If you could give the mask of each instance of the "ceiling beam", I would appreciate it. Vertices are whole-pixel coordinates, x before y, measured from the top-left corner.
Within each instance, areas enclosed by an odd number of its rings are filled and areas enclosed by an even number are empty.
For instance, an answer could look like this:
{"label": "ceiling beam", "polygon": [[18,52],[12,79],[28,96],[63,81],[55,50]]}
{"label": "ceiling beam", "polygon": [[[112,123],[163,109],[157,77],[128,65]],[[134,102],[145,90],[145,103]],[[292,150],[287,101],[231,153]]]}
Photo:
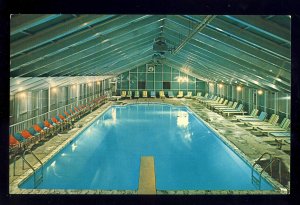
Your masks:
{"label": "ceiling beam", "polygon": [[34,14],[23,14],[21,15],[17,15],[15,18],[14,15],[11,19],[10,26],[10,34],[11,36],[29,29],[31,29],[31,28],[47,22],[57,18],[61,16],[61,14],[46,15]]}
{"label": "ceiling beam", "polygon": [[[263,19],[263,18],[257,15],[236,15],[228,16],[230,15],[225,15],[224,17],[235,21],[255,30],[266,34],[270,36],[275,39],[279,40],[289,45],[291,45],[291,32],[287,29],[275,23],[270,20]],[[289,18],[285,18],[289,20],[289,24],[291,22]]]}
{"label": "ceiling beam", "polygon": [[[73,37],[72,36],[65,41],[59,42],[50,46],[47,46],[43,49],[35,53],[33,53],[23,58],[16,59],[12,59],[11,72],[15,71],[18,69],[22,69],[21,73],[26,71],[26,67],[30,68],[35,67],[41,67],[49,62],[54,62],[62,58],[67,56],[73,50],[77,48],[83,50],[87,48],[91,45],[93,46],[97,45],[102,42],[103,46],[108,43],[104,41],[110,41],[115,38],[121,38],[117,40],[120,40],[126,38],[126,34],[130,34],[134,35],[133,31],[136,31],[148,26],[148,27],[160,20],[158,17],[143,18],[140,23],[136,21],[139,16],[129,17],[124,16],[115,21],[113,25],[117,26],[119,29],[115,30],[115,29],[112,30],[111,24],[106,24],[94,27],[93,30],[88,30],[84,31]],[[107,31],[108,29],[112,31],[109,34]],[[102,35],[97,35],[99,31]],[[139,26],[141,22],[143,26]],[[133,20],[135,23],[132,23]]]}
{"label": "ceiling beam", "polygon": [[[223,32],[227,34],[231,37],[241,41],[242,42],[250,45],[256,48],[262,49],[264,51],[279,57],[286,61],[290,62],[291,58],[291,56],[290,49],[280,45],[273,41],[268,40],[263,37],[246,30],[242,28],[227,22],[217,17],[207,26],[209,27],[217,29],[221,32]],[[192,16],[196,23],[202,21],[204,17],[198,16]],[[184,22],[190,22],[184,16],[180,16],[180,18],[185,19],[186,19]],[[180,21],[178,17],[173,17],[176,18],[179,23]],[[187,23],[183,23],[184,26]]]}
{"label": "ceiling beam", "polygon": [[21,53],[26,52],[33,49],[37,47],[58,39],[62,38],[67,35],[71,34],[85,28],[87,28],[87,26],[95,24],[100,22],[112,16],[96,15],[84,15],[77,18],[68,21],[63,23],[61,23],[37,33],[31,36],[26,37],[11,43],[10,48],[10,57],[13,57]]}

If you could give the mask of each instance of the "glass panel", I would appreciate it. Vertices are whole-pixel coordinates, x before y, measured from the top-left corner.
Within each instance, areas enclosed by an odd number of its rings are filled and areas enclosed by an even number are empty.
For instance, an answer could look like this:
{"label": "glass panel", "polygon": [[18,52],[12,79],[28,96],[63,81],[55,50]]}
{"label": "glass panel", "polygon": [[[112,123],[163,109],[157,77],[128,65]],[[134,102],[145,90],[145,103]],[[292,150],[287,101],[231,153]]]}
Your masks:
{"label": "glass panel", "polygon": [[128,90],[128,81],[126,80],[127,81],[122,81],[122,90]]}
{"label": "glass panel", "polygon": [[174,81],[178,81],[177,80],[179,76],[178,72],[177,74],[172,73],[172,79],[170,80]]}
{"label": "glass panel", "polygon": [[154,73],[147,73],[147,81],[153,81],[154,79]]}
{"label": "glass panel", "polygon": [[146,79],[146,74],[144,73],[138,73],[138,80],[141,81],[145,81]]}
{"label": "glass panel", "polygon": [[178,77],[179,73],[179,70],[174,68],[172,68],[172,74],[176,74]]}
{"label": "glass panel", "polygon": [[194,82],[195,80],[195,78],[191,76],[188,76],[188,81],[190,82]]}
{"label": "glass panel", "polygon": [[189,81],[188,84],[188,88],[191,92],[192,91],[195,89],[195,82],[193,81]]}
{"label": "glass panel", "polygon": [[137,68],[136,67],[131,70],[129,71],[132,72],[137,72]]}
{"label": "glass panel", "polygon": [[187,88],[187,82],[182,82],[184,83],[180,83],[180,90],[186,90]]}
{"label": "glass panel", "polygon": [[169,73],[164,73],[163,76],[163,80],[166,81],[171,81],[171,74]]}
{"label": "glass panel", "polygon": [[286,105],[287,107],[286,101],[288,101],[284,98],[287,96],[283,93],[278,93],[278,99],[279,97],[278,102],[278,106],[279,112],[285,113],[286,111]]}
{"label": "glass panel", "polygon": [[152,81],[149,82],[148,80],[146,89],[149,90],[153,90],[154,88],[154,82]]}
{"label": "glass panel", "polygon": [[161,90],[162,88],[162,82],[155,82],[155,90]]}
{"label": "glass panel", "polygon": [[172,90],[177,89],[179,89],[179,83],[177,82],[171,82],[171,86]]}
{"label": "glass panel", "polygon": [[130,81],[130,89],[132,90],[136,90],[137,88],[137,81]]}
{"label": "glass panel", "polygon": [[274,109],[275,107],[275,92],[270,92],[270,90],[267,94],[268,98],[267,96],[267,107],[271,109]]}
{"label": "glass panel", "polygon": [[130,80],[133,81],[137,81],[137,73],[130,73]]}
{"label": "glass panel", "polygon": [[122,73],[120,76],[122,81],[123,80],[128,80],[129,78],[129,72],[124,72],[126,73]]}
{"label": "glass panel", "polygon": [[163,71],[166,72],[171,72],[171,68],[167,65],[164,65],[163,67]]}
{"label": "glass panel", "polygon": [[155,71],[156,73],[159,72],[161,73],[162,71],[162,65],[156,65],[155,67]]}
{"label": "glass panel", "polygon": [[146,82],[144,81],[138,81],[138,89],[140,89],[144,90],[146,88],[145,84],[146,86]]}
{"label": "glass panel", "polygon": [[171,83],[169,82],[163,82],[163,89],[165,90],[169,90],[171,85]]}
{"label": "glass panel", "polygon": [[142,65],[138,67],[138,72],[146,72],[146,65]]}
{"label": "glass panel", "polygon": [[155,73],[155,81],[162,81],[162,73]]}

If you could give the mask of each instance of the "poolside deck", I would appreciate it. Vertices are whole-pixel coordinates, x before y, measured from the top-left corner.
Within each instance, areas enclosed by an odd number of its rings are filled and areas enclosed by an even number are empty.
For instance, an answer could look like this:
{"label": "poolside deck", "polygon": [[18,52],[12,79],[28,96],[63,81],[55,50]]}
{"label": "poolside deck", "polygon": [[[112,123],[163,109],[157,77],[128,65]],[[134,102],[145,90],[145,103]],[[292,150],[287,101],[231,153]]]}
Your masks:
{"label": "poolside deck", "polygon": [[[162,102],[177,105],[184,105],[188,106],[213,129],[231,145],[236,148],[239,153],[252,163],[264,153],[267,152],[282,159],[283,165],[287,170],[284,174],[285,178],[289,180],[290,172],[290,155],[265,141],[272,140],[272,137],[258,137],[254,135],[230,121],[230,118],[226,118],[204,107],[194,100],[190,99],[164,98],[166,99],[154,98],[140,98],[138,99],[128,99],[115,102],[108,102],[96,110],[75,123],[75,128],[71,129],[65,134],[60,134],[53,137],[42,145],[41,145],[32,151],[44,162],[60,150],[66,144],[79,132],[91,123],[96,117],[100,115],[111,105],[117,103],[122,103],[153,102]],[[16,161],[16,176],[13,175],[13,163],[10,163],[9,168],[9,172],[10,194],[46,194],[50,193],[61,194],[137,194],[137,191],[108,191],[98,190],[94,191],[90,190],[36,190],[30,189],[26,190],[22,190],[16,187],[22,180],[32,172],[26,165],[24,171],[22,168],[22,161],[20,159]],[[200,192],[189,191],[167,192],[157,190],[157,194],[202,194],[212,194],[213,192],[206,193],[205,191]],[[234,194],[240,193],[245,194],[260,194],[264,193],[269,194],[275,194],[274,192],[266,191],[240,191],[238,192],[234,192]],[[35,164],[35,168],[39,166],[31,155],[26,156],[26,158],[31,164]],[[213,194],[233,194],[232,191],[220,191]],[[78,124],[82,124],[84,126],[77,129]],[[284,184],[284,185],[289,189],[289,184]],[[289,150],[289,145],[284,148]]]}

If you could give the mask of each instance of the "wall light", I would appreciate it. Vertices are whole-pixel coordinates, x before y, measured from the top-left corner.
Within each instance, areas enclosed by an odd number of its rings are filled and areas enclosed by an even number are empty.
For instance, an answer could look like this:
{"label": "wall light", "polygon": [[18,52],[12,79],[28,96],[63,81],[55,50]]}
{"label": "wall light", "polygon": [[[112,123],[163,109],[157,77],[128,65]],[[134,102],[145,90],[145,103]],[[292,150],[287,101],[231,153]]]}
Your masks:
{"label": "wall light", "polygon": [[76,85],[73,85],[72,88],[76,88]]}
{"label": "wall light", "polygon": [[257,91],[258,95],[262,95],[263,93],[263,91],[261,90],[259,90]]}
{"label": "wall light", "polygon": [[20,94],[20,97],[25,98],[27,96],[25,92],[24,92]]}
{"label": "wall light", "polygon": [[98,80],[97,85],[100,85],[100,82]]}
{"label": "wall light", "polygon": [[188,78],[186,77],[178,77],[180,76],[176,77],[178,82],[188,82]]}
{"label": "wall light", "polygon": [[88,83],[88,86],[91,86],[92,84],[93,83]]}
{"label": "wall light", "polygon": [[57,88],[52,88],[52,90],[55,94],[57,92]]}
{"label": "wall light", "polygon": [[242,89],[242,87],[241,86],[237,86],[236,89],[237,91],[241,91]]}
{"label": "wall light", "polygon": [[219,84],[219,86],[218,84],[219,88],[223,88],[223,84]]}

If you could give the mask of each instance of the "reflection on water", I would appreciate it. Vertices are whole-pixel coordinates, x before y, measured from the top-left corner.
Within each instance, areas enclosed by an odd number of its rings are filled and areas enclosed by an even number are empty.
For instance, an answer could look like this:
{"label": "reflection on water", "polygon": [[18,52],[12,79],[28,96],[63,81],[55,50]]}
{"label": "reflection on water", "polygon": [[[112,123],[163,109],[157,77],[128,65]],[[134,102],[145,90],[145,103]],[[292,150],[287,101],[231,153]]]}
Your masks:
{"label": "reflection on water", "polygon": [[112,108],[112,121],[114,125],[116,124],[117,120],[116,109],[114,108]]}
{"label": "reflection on water", "polygon": [[186,143],[190,143],[192,140],[192,133],[190,132],[189,123],[189,116],[188,112],[184,111],[178,111],[177,114],[177,126],[182,129],[182,133],[183,132],[181,136],[182,136],[182,140]]}
{"label": "reflection on water", "polygon": [[111,118],[105,119],[103,123],[104,123],[104,126],[109,127],[117,124],[117,117],[116,108],[112,108],[111,111]]}
{"label": "reflection on water", "polygon": [[184,111],[178,111],[177,116],[177,126],[180,128],[187,128],[188,124],[189,124],[189,120],[188,113]]}
{"label": "reflection on water", "polygon": [[76,143],[73,143],[71,146],[72,152],[74,152],[75,151],[77,147]]}

